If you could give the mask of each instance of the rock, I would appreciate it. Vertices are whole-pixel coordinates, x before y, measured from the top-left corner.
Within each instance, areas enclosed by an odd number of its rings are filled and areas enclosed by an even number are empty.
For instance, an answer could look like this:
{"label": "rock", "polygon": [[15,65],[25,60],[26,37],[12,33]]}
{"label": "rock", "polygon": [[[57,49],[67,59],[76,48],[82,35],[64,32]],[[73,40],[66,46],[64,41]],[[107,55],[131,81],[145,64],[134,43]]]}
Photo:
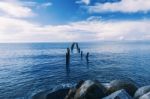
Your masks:
{"label": "rock", "polygon": [[86,80],[88,81],[84,81],[84,82],[81,86],[81,87],[77,89],[75,94],[74,99],[99,99],[105,96],[106,90],[106,88],[97,81],[96,81]]}
{"label": "rock", "polygon": [[106,97],[102,98],[103,99],[132,99],[132,97],[123,89],[118,91],[117,91],[113,93]]}
{"label": "rock", "polygon": [[84,82],[84,80],[80,80],[75,87],[75,88],[69,90],[68,94],[66,95],[65,99],[73,99],[77,89],[81,87],[81,86]]}
{"label": "rock", "polygon": [[139,88],[136,92],[134,96],[135,99],[137,99],[143,95],[149,92],[150,92],[150,85],[149,85],[147,86],[146,86]]}
{"label": "rock", "polygon": [[84,82],[84,80],[81,80],[77,83],[76,88],[77,89],[81,87],[81,86]]}
{"label": "rock", "polygon": [[44,92],[40,92],[32,97],[32,99],[46,99],[47,94],[49,93],[45,91]]}
{"label": "rock", "polygon": [[76,89],[70,89],[68,93],[64,99],[74,99],[74,96],[76,92]]}
{"label": "rock", "polygon": [[149,92],[145,94],[138,99],[150,99],[150,92]]}
{"label": "rock", "polygon": [[54,92],[50,93],[46,96],[46,99],[64,99],[68,92],[69,92],[69,88],[64,88],[66,89],[61,89]]}
{"label": "rock", "polygon": [[129,81],[118,80],[114,80],[110,82],[110,86],[107,90],[107,93],[108,95],[116,91],[123,89],[125,89],[127,93],[131,96],[134,96],[134,94],[138,88],[137,87],[133,82]]}

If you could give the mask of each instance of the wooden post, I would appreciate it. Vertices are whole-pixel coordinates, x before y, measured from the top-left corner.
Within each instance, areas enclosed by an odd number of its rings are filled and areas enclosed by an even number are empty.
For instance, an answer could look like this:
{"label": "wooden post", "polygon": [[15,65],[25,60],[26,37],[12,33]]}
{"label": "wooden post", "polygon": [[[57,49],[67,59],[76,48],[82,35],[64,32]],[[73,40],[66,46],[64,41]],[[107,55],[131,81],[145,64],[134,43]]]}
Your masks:
{"label": "wooden post", "polygon": [[66,65],[69,65],[70,63],[70,50],[71,49],[67,48],[66,59]]}
{"label": "wooden post", "polygon": [[78,48],[78,53],[80,53],[80,48]]}
{"label": "wooden post", "polygon": [[81,51],[81,60],[83,57],[83,51]]}
{"label": "wooden post", "polygon": [[71,51],[73,54],[73,51],[75,43],[74,42],[71,46]]}
{"label": "wooden post", "polygon": [[86,56],[87,63],[89,60],[89,51]]}

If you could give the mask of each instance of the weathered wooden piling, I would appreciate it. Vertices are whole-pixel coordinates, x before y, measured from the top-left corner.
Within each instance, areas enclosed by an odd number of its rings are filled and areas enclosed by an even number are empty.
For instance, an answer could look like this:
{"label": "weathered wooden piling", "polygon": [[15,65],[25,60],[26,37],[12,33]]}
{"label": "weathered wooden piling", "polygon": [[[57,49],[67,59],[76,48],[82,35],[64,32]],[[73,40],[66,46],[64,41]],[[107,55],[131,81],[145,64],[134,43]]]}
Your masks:
{"label": "weathered wooden piling", "polygon": [[79,48],[78,43],[76,43],[77,51]]}
{"label": "weathered wooden piling", "polygon": [[87,63],[89,60],[89,52],[87,52],[86,57]]}
{"label": "weathered wooden piling", "polygon": [[70,50],[71,49],[67,48],[67,52],[69,55],[70,57]]}
{"label": "weathered wooden piling", "polygon": [[79,53],[80,53],[80,49],[78,43],[74,42],[74,44],[73,42],[71,46],[71,50],[72,54],[75,46],[77,51]]}
{"label": "weathered wooden piling", "polygon": [[67,48],[66,59],[66,65],[69,65],[70,63],[70,50],[71,49]]}
{"label": "weathered wooden piling", "polygon": [[68,57],[68,53],[66,53],[66,64],[67,66],[69,62]]}
{"label": "weathered wooden piling", "polygon": [[75,43],[72,43],[71,48],[71,52],[73,52],[74,47]]}
{"label": "weathered wooden piling", "polygon": [[78,53],[80,53],[80,48],[78,48]]}
{"label": "weathered wooden piling", "polygon": [[83,57],[83,51],[81,51],[81,60]]}

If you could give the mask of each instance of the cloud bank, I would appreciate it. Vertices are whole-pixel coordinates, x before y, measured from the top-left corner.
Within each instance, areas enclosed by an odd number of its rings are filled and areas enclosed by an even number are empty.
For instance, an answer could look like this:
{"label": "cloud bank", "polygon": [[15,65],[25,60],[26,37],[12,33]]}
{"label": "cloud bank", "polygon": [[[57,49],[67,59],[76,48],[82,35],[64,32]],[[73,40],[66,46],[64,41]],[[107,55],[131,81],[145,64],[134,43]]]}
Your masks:
{"label": "cloud bank", "polygon": [[76,1],[76,3],[80,4],[84,3],[83,4],[89,5],[90,4],[90,0],[79,0],[81,1]]}
{"label": "cloud bank", "polygon": [[93,6],[88,6],[87,8],[90,13],[95,13],[110,12],[119,12],[130,13],[143,12],[147,13],[146,12],[150,11],[150,0],[122,0],[119,2],[115,2],[111,3],[109,2],[101,4],[103,3],[97,3]]}
{"label": "cloud bank", "polygon": [[2,13],[6,16],[16,17],[19,18],[30,17],[35,15],[32,11],[32,9],[28,7],[23,6],[18,2],[12,3],[14,2],[6,2],[0,1],[0,13]]}
{"label": "cloud bank", "polygon": [[39,42],[44,41],[42,42],[47,42],[51,41],[54,42],[61,41],[59,42],[66,41],[77,41],[75,40],[82,41],[86,41],[105,40],[149,40],[150,38],[149,27],[150,29],[150,20],[129,21],[110,21],[92,20],[88,20],[76,22],[64,25],[55,25],[57,26],[49,25],[42,25],[35,23],[34,23],[19,19],[9,18],[0,17],[0,42],[21,42],[25,41],[32,42]]}
{"label": "cloud bank", "polygon": [[[83,41],[87,41],[108,40],[150,40],[150,35],[149,31],[150,27],[150,20],[148,19],[134,20],[109,20],[107,21],[101,20],[101,17],[97,17],[93,16],[86,19],[82,21],[75,22],[71,22],[67,24],[61,25],[43,25],[39,23],[32,22],[26,19],[23,18],[26,18],[33,17],[35,14],[31,7],[35,6],[40,6],[33,2],[27,2],[22,4],[22,3],[17,0],[15,0],[15,4],[14,2],[0,2],[0,15],[1,13],[0,20],[0,42],[52,42]],[[104,4],[103,3],[102,8],[104,8],[97,11],[103,11],[109,8],[110,9],[120,9],[120,11],[130,12],[141,11],[148,11],[149,7],[148,8],[149,2],[144,6],[140,8],[136,8],[136,7],[139,3],[142,0],[130,0],[131,4],[136,1],[138,2],[135,6],[134,10],[129,4],[127,9],[123,9],[125,7],[124,2],[129,2],[129,0],[123,0],[120,2],[112,4]],[[44,3],[43,5],[44,7],[51,6],[51,4],[49,3]],[[122,4],[122,6],[115,5],[113,8],[113,4]],[[109,5],[111,7],[109,7],[105,5]],[[143,5],[141,3],[139,6]],[[29,4],[28,6],[26,5]],[[97,6],[99,5],[98,3]]]}
{"label": "cloud bank", "polygon": [[39,8],[44,8],[48,7],[52,5],[52,3],[48,2],[39,4],[35,2],[25,1],[21,1],[23,2],[16,0],[11,0],[13,1],[5,0],[5,1],[3,0],[1,1],[0,2],[0,14],[1,14],[8,17],[8,16],[10,17],[21,18],[25,18],[34,17],[36,14],[33,12],[32,7]]}

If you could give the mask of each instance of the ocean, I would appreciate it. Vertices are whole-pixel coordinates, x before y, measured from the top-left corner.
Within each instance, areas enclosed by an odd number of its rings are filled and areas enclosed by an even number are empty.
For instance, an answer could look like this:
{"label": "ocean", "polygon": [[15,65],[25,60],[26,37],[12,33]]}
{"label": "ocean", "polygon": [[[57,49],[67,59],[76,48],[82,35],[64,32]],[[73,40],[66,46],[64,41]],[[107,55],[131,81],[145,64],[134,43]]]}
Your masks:
{"label": "ocean", "polygon": [[[47,90],[52,91],[62,87],[75,85],[74,84],[83,78],[83,80],[90,79],[96,79],[103,83],[107,83],[115,79],[121,79],[132,80],[136,82],[139,86],[150,85],[150,42],[139,42],[134,41],[130,42],[126,41],[127,42],[113,42],[90,42],[82,43],[84,42],[79,43],[79,46],[83,52],[84,55],[82,60],[79,53],[77,53],[75,49],[73,54],[71,52],[71,59],[69,68],[66,68],[66,48],[71,46],[72,43],[1,43],[0,46],[0,99],[31,99],[32,96],[39,92]],[[89,53],[89,62],[86,61],[85,56],[88,51]]]}

